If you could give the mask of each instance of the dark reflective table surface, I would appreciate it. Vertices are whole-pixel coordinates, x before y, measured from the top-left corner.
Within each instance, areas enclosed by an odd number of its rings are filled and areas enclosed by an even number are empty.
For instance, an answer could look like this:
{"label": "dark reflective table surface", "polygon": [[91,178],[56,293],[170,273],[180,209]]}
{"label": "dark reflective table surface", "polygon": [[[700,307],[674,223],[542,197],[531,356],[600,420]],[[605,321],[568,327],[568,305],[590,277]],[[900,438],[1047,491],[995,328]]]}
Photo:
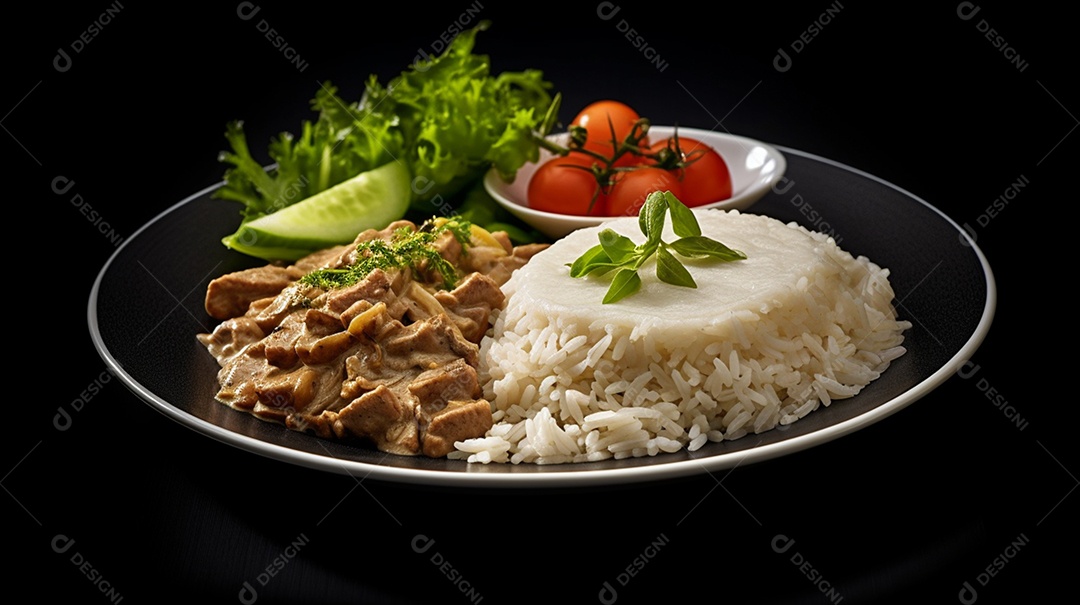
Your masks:
{"label": "dark reflective table surface", "polygon": [[[32,26],[27,41],[4,40],[6,54],[17,66],[4,89],[0,141],[8,168],[9,252],[22,273],[9,287],[14,346],[0,505],[14,533],[6,587],[12,601],[46,593],[80,602],[160,602],[170,598],[229,603],[497,603],[540,600],[612,603],[679,601],[774,603],[1007,603],[1036,600],[1072,586],[1079,468],[1068,413],[1068,388],[1049,389],[1071,373],[1046,341],[1072,329],[1056,278],[1069,270],[1055,223],[1068,219],[1068,175],[1075,159],[1080,102],[1070,90],[1069,23],[1047,11],[969,3],[879,11],[838,3],[799,8],[724,7],[715,15],[612,3],[533,7],[523,19],[507,8],[472,4],[431,9],[403,5],[393,22],[376,20],[366,8],[280,7],[247,2],[210,8],[165,9],[155,15],[121,3],[63,11],[21,6],[12,22]],[[194,431],[148,405],[109,372],[91,339],[86,310],[95,277],[121,244],[163,211],[221,179],[226,121],[243,118],[255,152],[280,131],[295,131],[320,83],[329,80],[357,98],[369,73],[385,80],[483,17],[493,22],[476,42],[498,70],[540,68],[563,94],[564,119],[597,97],[622,99],[656,122],[731,132],[853,167],[928,202],[964,229],[990,262],[997,292],[995,320],[981,348],[935,391],[879,423],[792,455],[687,476],[621,485],[504,489],[399,483],[350,472],[326,472],[262,456]],[[198,284],[216,268],[210,265],[185,286],[154,278],[169,270],[133,258],[132,298],[156,287],[163,305],[130,317],[148,343],[144,365],[175,358],[154,341],[158,326],[189,323],[193,334],[200,329]],[[822,197],[776,194],[766,208],[807,225],[848,224],[847,243],[857,247],[902,217],[876,212],[830,220]],[[957,305],[943,305],[918,330],[944,336],[971,319]],[[916,240],[899,239],[889,260],[935,264]],[[910,303],[934,307],[933,270],[902,293]],[[829,190],[796,164],[792,193]],[[182,383],[193,369],[165,362],[162,375]],[[183,242],[161,242],[175,249],[177,267],[189,252]]]}

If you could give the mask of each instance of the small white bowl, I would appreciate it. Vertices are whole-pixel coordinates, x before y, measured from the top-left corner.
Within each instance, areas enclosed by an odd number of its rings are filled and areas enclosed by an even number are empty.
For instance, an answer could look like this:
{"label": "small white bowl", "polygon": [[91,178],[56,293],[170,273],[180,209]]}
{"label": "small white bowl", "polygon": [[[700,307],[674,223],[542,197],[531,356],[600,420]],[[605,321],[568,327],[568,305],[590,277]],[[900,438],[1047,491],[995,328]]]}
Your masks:
{"label": "small white bowl", "polygon": [[[733,194],[730,198],[697,207],[745,210],[759,200],[780,180],[786,169],[786,159],[775,147],[749,138],[699,129],[678,127],[679,134],[712,146],[725,160],[731,173]],[[551,238],[560,238],[577,229],[596,225],[613,217],[603,217],[560,214],[536,210],[528,207],[527,196],[528,183],[539,165],[554,156],[551,152],[542,149],[538,162],[526,164],[517,171],[513,182],[505,182],[493,168],[485,175],[484,185],[488,193],[501,205],[518,218]],[[668,137],[675,131],[675,127],[651,126],[649,130],[650,138],[656,140]],[[562,133],[550,136],[554,140],[565,144],[568,134]]]}

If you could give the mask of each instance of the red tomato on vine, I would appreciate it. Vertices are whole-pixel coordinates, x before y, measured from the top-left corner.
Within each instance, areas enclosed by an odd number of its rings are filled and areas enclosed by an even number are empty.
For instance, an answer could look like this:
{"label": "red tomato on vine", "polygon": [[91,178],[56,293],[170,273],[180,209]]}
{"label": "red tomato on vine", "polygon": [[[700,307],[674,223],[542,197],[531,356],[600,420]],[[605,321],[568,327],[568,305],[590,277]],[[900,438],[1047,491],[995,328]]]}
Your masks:
{"label": "red tomato on vine", "polygon": [[681,200],[684,194],[684,188],[676,172],[652,166],[641,165],[630,170],[616,172],[607,193],[607,207],[609,216],[637,216],[648,195],[655,191],[670,191]]}
{"label": "red tomato on vine", "polygon": [[[714,149],[701,140],[676,134],[650,144],[647,132],[648,122],[627,104],[612,100],[602,100],[590,104],[580,111],[571,123],[571,131],[577,143],[562,149],[564,155],[554,157],[536,170],[527,188],[529,206],[538,210],[562,214],[604,216],[637,216],[649,193],[669,190],[687,206],[698,206],[730,198],[733,190],[730,170],[724,158]],[[581,134],[576,128],[584,129],[584,139],[578,138]]]}
{"label": "red tomato on vine", "polygon": [[529,207],[540,211],[564,214],[602,216],[607,214],[606,197],[600,189],[599,183],[591,168],[595,161],[591,158],[579,153],[571,153],[564,157],[554,157],[541,164],[533,174],[528,184],[527,191]]}
{"label": "red tomato on vine", "polygon": [[[570,127],[579,126],[585,128],[587,136],[584,149],[600,154],[607,158],[613,158],[618,146],[625,142],[640,119],[638,112],[625,103],[612,100],[602,100],[591,103],[581,110],[570,123]],[[620,166],[629,165],[637,162],[637,158],[628,153],[621,156],[615,161],[615,165]],[[642,146],[648,146],[647,137],[640,142]]]}
{"label": "red tomato on vine", "polygon": [[[699,140],[678,135],[678,148],[681,154],[677,160],[685,166],[676,169],[679,175],[682,186],[682,196],[678,198],[687,206],[697,206],[731,198],[733,189],[730,170],[725,160],[716,150]],[[655,154],[666,148],[675,151],[675,141],[671,138],[653,143],[650,147],[650,152]]]}

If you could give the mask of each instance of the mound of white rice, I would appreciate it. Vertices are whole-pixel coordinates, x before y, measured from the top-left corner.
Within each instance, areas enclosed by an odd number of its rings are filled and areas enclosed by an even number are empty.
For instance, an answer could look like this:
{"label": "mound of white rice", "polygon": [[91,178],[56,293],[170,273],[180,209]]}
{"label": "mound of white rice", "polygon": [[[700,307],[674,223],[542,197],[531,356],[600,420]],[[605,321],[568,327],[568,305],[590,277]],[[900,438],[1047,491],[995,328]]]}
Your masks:
{"label": "mound of white rice", "polygon": [[[912,324],[897,319],[887,271],[864,257],[853,257],[828,236],[759,215],[714,210],[696,211],[703,233],[745,253],[748,259],[732,262],[684,261],[699,286],[695,290],[664,284],[655,277],[651,260],[642,270],[642,291],[615,304],[600,304],[611,277],[570,278],[567,265],[596,243],[599,227],[576,231],[536,256],[503,286],[509,298],[481,346],[481,378],[486,396],[493,405],[495,424],[485,437],[459,442],[450,457],[481,463],[569,463],[644,456],[701,448],[708,441],[732,440],[796,421],[821,407],[857,394],[904,352],[902,332]],[[604,224],[639,243],[643,238],[635,216]]]}

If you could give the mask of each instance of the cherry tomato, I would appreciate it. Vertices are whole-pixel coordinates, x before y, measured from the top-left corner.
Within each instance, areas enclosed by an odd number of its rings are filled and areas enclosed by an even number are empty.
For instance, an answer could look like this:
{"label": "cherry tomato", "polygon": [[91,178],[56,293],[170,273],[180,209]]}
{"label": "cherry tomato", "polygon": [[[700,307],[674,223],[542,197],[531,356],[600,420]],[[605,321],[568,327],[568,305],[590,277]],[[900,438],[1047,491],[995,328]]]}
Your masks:
{"label": "cherry tomato", "polygon": [[[682,196],[678,198],[687,206],[697,206],[730,198],[732,194],[732,184],[730,170],[725,160],[716,150],[699,140],[685,137],[680,135],[678,139],[679,148],[682,152],[682,161],[689,163],[679,171],[682,188]],[[673,140],[669,138],[652,144],[649,148],[653,154],[665,147],[674,148]]]}
{"label": "cherry tomato", "polygon": [[606,197],[600,189],[597,179],[589,169],[594,163],[593,159],[582,154],[572,152],[566,156],[551,158],[539,166],[528,183],[527,192],[529,207],[541,211],[564,214],[602,216],[606,215]]}
{"label": "cherry tomato", "polygon": [[683,200],[684,188],[675,171],[663,169],[658,167],[643,165],[631,170],[617,172],[607,192],[607,211],[609,216],[637,216],[648,195],[655,191],[671,191],[678,199]]}
{"label": "cherry tomato", "polygon": [[[636,110],[624,103],[612,100],[602,100],[591,103],[579,112],[570,125],[584,127],[588,133],[584,148],[609,158],[614,155],[617,146],[612,143],[622,144],[631,133],[634,126],[640,118]],[[637,159],[633,154],[627,153],[616,161],[615,166],[623,166],[636,163]],[[641,141],[641,147],[646,147],[648,143],[647,137]]]}

